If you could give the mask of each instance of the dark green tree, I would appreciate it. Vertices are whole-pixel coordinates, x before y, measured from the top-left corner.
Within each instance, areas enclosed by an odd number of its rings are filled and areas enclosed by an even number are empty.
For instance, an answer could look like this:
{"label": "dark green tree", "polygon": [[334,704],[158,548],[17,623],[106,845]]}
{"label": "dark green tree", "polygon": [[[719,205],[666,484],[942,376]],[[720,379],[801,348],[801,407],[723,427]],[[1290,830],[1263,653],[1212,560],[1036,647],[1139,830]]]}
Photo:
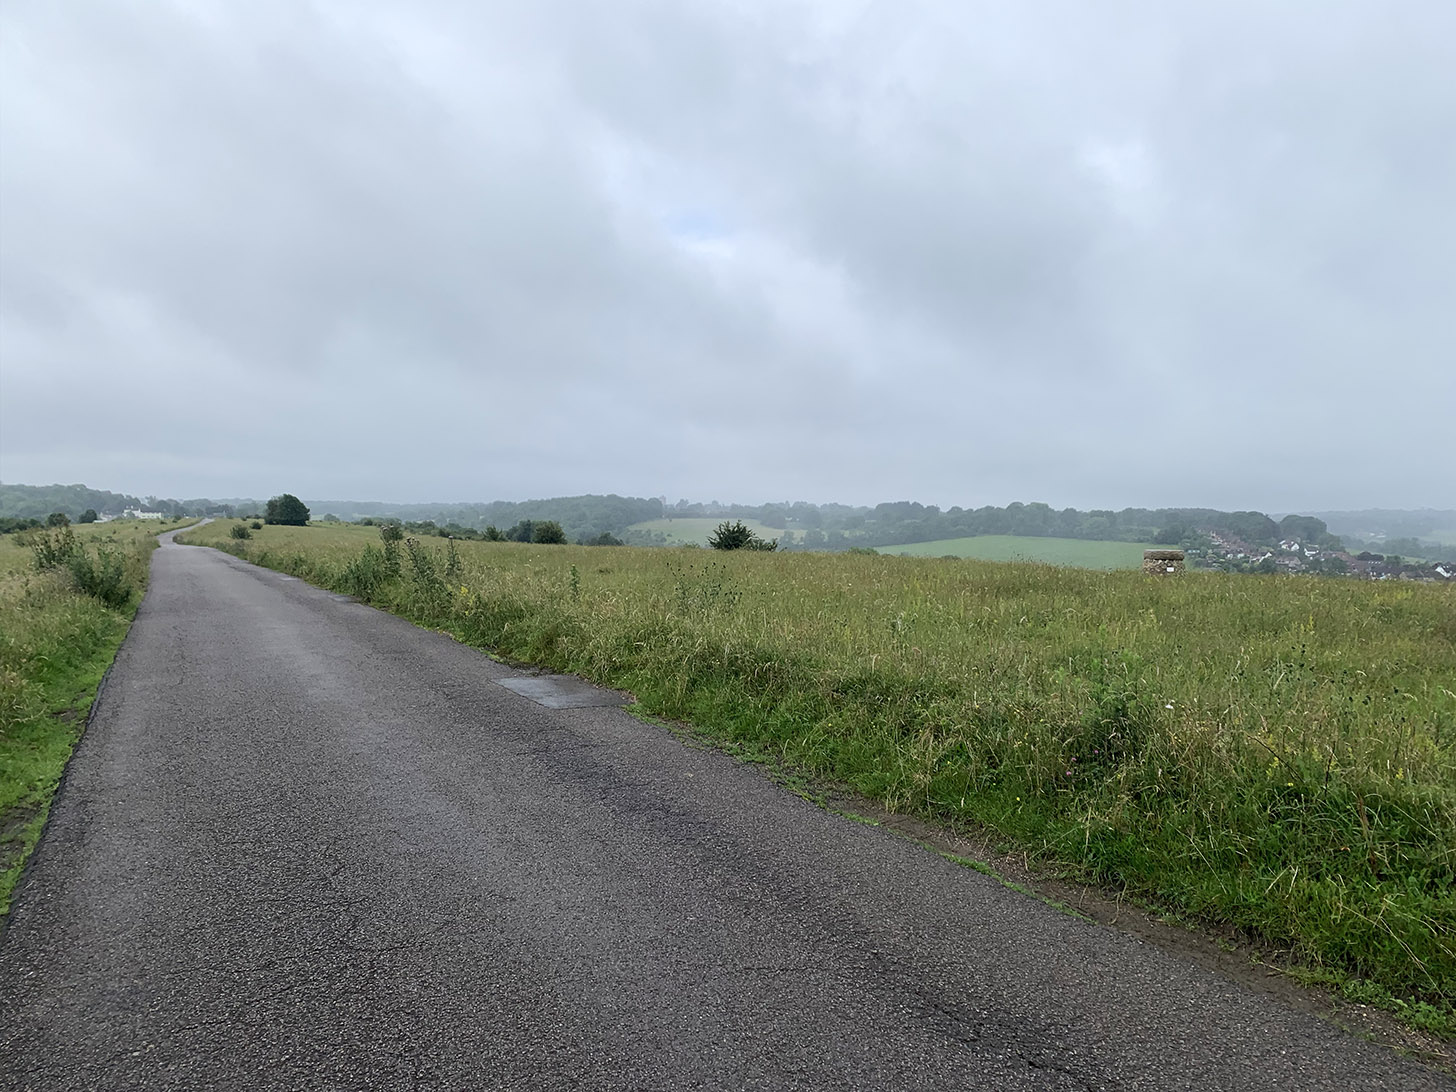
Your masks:
{"label": "dark green tree", "polygon": [[78,522],[84,524],[94,523],[98,521],[99,517],[97,511],[93,508],[87,508],[80,516]]}
{"label": "dark green tree", "polygon": [[265,513],[265,522],[269,524],[295,526],[305,526],[308,522],[310,514],[308,508],[294,495],[285,493],[270,499],[267,503]]}
{"label": "dark green tree", "polygon": [[560,522],[553,520],[541,520],[534,522],[531,541],[538,544],[564,544],[568,541]]}
{"label": "dark green tree", "polygon": [[46,526],[55,528],[62,527],[68,527],[70,524],[70,518],[63,512],[58,511],[50,513],[45,521]]}

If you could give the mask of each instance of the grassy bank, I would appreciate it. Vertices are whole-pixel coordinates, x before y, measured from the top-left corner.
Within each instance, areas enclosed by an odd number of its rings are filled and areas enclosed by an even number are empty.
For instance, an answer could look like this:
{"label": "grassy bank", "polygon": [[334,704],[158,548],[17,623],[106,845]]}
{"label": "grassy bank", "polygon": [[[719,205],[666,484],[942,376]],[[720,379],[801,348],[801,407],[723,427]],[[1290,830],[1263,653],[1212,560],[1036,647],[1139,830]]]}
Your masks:
{"label": "grassy bank", "polygon": [[1440,586],[1199,573],[1164,581],[1134,573],[892,557],[555,547],[428,540],[385,548],[371,528],[267,528],[235,541],[224,521],[189,535],[455,634],[467,642],[634,691],[645,706],[935,821],[984,825],[1031,854],[1195,918],[1247,930],[1358,997],[1383,1001],[1420,1027],[1451,1033],[1456,972],[1456,589]]}
{"label": "grassy bank", "polygon": [[[145,587],[148,558],[160,528],[156,523],[117,522],[72,528],[70,541],[57,532],[0,535],[0,917],[7,911],[11,892],[37,839],[62,772],[83,727],[98,684],[125,635]],[[37,567],[37,544],[43,561],[54,563],[42,570]]]}
{"label": "grassy bank", "polygon": [[1095,569],[1137,569],[1141,567],[1144,552],[1151,544],[1109,541],[1000,535],[983,535],[971,537],[878,547],[879,553],[923,557],[939,557],[950,556],[992,561],[1023,561]]}

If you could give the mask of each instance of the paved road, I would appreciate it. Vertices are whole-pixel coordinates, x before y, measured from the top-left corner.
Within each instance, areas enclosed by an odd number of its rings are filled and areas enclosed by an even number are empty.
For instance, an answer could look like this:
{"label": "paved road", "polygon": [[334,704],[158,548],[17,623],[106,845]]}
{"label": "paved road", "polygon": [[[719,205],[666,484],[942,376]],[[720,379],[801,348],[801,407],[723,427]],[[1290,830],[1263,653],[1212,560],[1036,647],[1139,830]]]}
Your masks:
{"label": "paved road", "polygon": [[1192,1089],[1452,1089],[1443,1077],[1116,933],[1069,917],[876,829],[838,818],[778,789],[757,772],[610,708],[550,709],[499,684],[514,673],[441,636],[210,550],[167,545],[155,554],[153,585],[79,748],[0,945],[0,1086],[30,1089]]}

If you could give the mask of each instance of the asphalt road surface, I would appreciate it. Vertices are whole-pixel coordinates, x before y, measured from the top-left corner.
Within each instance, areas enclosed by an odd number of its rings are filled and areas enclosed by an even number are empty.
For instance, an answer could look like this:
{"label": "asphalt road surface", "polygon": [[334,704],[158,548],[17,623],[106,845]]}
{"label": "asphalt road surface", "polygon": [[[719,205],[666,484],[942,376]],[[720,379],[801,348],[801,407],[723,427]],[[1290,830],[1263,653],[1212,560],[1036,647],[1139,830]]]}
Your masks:
{"label": "asphalt road surface", "polygon": [[82,739],[0,943],[0,1087],[23,1089],[1191,1089],[1450,1089],[1456,1085],[1425,1068],[1112,930],[1076,919],[889,834],[817,809],[727,756],[691,745],[616,708],[582,705],[593,693],[528,679],[442,636],[217,552],[168,544],[154,555],[153,584]]}

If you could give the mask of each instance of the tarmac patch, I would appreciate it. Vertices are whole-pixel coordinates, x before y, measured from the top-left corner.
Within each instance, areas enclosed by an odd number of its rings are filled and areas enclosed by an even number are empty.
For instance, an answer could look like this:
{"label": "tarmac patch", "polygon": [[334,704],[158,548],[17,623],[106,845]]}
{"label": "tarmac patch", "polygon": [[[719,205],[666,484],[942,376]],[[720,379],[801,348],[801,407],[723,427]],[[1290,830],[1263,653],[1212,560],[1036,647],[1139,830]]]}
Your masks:
{"label": "tarmac patch", "polygon": [[558,709],[626,706],[632,700],[627,695],[591,684],[575,676],[567,675],[536,675],[514,677],[497,680],[500,685],[547,708]]}

